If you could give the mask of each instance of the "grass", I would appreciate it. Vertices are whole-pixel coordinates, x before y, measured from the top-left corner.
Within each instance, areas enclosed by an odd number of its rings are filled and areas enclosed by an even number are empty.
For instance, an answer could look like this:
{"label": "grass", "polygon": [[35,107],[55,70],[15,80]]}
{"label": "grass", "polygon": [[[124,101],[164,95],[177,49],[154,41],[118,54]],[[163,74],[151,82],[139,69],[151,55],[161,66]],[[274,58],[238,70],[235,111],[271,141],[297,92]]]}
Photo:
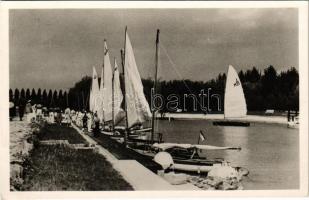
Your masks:
{"label": "grass", "polygon": [[[77,150],[61,145],[44,146],[37,144],[32,151],[29,158],[25,163],[24,178],[24,182],[19,190],[26,191],[95,191],[126,190],[133,190],[132,186],[123,179],[122,177],[103,156],[90,150]],[[53,139],[67,139],[71,142],[76,143],[80,143],[84,142],[84,139],[77,136],[81,136],[73,128],[63,127],[56,125],[47,125],[42,128],[37,137],[42,140]]]}
{"label": "grass", "polygon": [[68,143],[75,144],[84,143],[86,142],[84,138],[79,134],[78,134],[74,128],[70,127],[62,126],[54,124],[50,125],[51,124],[46,124],[40,131],[40,132],[38,135],[38,139],[41,140],[67,140],[70,142]]}

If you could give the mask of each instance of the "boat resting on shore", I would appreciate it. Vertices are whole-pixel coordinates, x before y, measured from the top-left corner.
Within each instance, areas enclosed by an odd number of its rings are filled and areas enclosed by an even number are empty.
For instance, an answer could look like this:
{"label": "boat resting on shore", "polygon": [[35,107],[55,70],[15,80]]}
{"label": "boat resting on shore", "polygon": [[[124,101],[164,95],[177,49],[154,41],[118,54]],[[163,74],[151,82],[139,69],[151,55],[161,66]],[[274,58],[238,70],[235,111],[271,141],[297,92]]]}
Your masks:
{"label": "boat resting on shore", "polygon": [[213,169],[224,166],[230,166],[229,162],[228,162],[221,158],[211,159],[204,157],[199,155],[198,150],[241,150],[241,147],[222,147],[207,145],[182,144],[174,143],[155,143],[151,146],[147,145],[137,145],[136,143],[128,144],[128,148],[129,148],[137,153],[146,157],[149,159],[154,159],[157,154],[161,152],[166,152],[171,156],[173,160],[173,164],[171,165],[171,169],[176,171],[180,171],[190,173],[207,173]]}

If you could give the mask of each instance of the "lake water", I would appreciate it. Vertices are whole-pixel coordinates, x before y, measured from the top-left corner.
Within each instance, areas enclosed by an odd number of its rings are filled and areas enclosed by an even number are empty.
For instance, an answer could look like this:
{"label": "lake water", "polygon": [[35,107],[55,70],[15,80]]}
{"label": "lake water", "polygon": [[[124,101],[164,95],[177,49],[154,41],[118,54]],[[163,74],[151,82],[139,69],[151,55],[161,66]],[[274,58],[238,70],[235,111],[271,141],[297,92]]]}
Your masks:
{"label": "lake water", "polygon": [[250,173],[243,181],[244,188],[252,190],[257,189],[299,189],[299,129],[290,129],[285,126],[287,125],[271,124],[251,123],[251,127],[213,126],[211,121],[201,120],[176,120],[171,122],[165,121],[158,121],[157,130],[163,134],[164,142],[189,143],[197,144],[200,130],[203,130],[206,140],[202,144],[221,146],[228,146],[241,147],[242,151],[202,151],[208,157],[219,157],[231,162],[231,166],[240,166],[248,169]]}

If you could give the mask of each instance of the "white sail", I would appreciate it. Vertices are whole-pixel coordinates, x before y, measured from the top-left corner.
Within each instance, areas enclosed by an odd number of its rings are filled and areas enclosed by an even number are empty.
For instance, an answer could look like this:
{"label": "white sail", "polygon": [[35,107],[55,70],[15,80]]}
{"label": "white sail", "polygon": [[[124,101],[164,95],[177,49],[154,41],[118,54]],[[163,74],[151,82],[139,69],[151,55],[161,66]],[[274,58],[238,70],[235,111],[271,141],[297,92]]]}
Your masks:
{"label": "white sail", "polygon": [[104,69],[102,66],[101,73],[101,77],[99,90],[99,94],[100,102],[99,100],[100,107],[97,112],[99,118],[101,122],[105,121],[103,119],[103,94],[104,90],[103,85],[104,73]]}
{"label": "white sail", "polygon": [[104,40],[104,61],[101,76],[100,90],[99,94],[100,102],[100,108],[98,111],[98,117],[100,118],[101,122],[105,121],[109,121],[112,120],[112,71],[112,67],[110,61],[106,40]]}
{"label": "white sail", "polygon": [[92,85],[91,87],[90,100],[90,111],[95,112],[97,111],[100,105],[99,104],[100,101],[98,100],[100,99],[99,96],[99,86],[97,73],[95,67],[93,67]]}
{"label": "white sail", "polygon": [[121,104],[123,100],[123,95],[121,90],[120,81],[118,66],[116,61],[115,59],[114,68],[114,79],[113,83],[114,93],[114,122],[117,123],[117,115],[122,111],[121,106]]}
{"label": "white sail", "polygon": [[225,118],[237,118],[244,117],[246,116],[247,110],[245,98],[241,82],[235,69],[230,65],[228,71],[225,90],[224,109],[224,114]]}
{"label": "white sail", "polygon": [[150,119],[151,117],[151,112],[147,101],[144,95],[142,82],[140,77],[135,59],[133,49],[129,38],[126,32],[125,65],[125,81],[126,99],[126,103],[128,120],[128,126],[131,127],[137,123],[141,123]]}
{"label": "white sail", "polygon": [[109,52],[106,41],[104,43],[104,80],[103,78],[104,84],[103,100],[104,116],[104,121],[108,121],[112,120],[112,81],[113,71],[112,66],[110,61]]}

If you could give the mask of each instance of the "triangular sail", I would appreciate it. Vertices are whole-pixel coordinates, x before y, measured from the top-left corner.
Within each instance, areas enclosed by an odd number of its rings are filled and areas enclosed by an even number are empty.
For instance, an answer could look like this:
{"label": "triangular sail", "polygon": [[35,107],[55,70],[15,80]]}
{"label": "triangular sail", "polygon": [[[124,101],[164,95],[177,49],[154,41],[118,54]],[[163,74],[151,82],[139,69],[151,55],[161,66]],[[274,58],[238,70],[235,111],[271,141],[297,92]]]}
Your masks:
{"label": "triangular sail", "polygon": [[114,99],[114,120],[115,124],[119,121],[118,114],[122,111],[121,106],[121,104],[123,100],[123,95],[121,89],[120,83],[120,79],[118,67],[116,60],[115,59],[114,68],[114,79],[113,83],[114,93],[113,91]]}
{"label": "triangular sail", "polygon": [[151,119],[151,112],[147,101],[144,95],[142,82],[138,70],[130,40],[127,33],[126,33],[125,56],[125,65],[124,63],[125,71],[125,81],[126,99],[127,115],[128,127],[132,127],[134,124],[141,123],[150,119]]}
{"label": "triangular sail", "polygon": [[104,71],[104,67],[102,67],[101,72],[101,77],[100,84],[99,93],[100,103],[100,107],[98,111],[97,110],[98,117],[102,123],[104,121],[103,118],[103,93],[104,89],[103,87]]}
{"label": "triangular sail", "polygon": [[235,69],[230,65],[228,71],[225,90],[224,109],[224,114],[225,118],[234,118],[245,117],[247,113],[247,110],[245,98],[241,82]]}
{"label": "triangular sail", "polygon": [[93,67],[92,85],[91,87],[90,98],[90,111],[94,112],[98,111],[98,110],[100,106],[99,90],[99,86],[97,73],[95,67]]}
{"label": "triangular sail", "polygon": [[104,40],[104,60],[101,77],[100,92],[100,110],[98,111],[98,115],[101,121],[108,121],[112,120],[112,67],[110,61],[106,40]]}

